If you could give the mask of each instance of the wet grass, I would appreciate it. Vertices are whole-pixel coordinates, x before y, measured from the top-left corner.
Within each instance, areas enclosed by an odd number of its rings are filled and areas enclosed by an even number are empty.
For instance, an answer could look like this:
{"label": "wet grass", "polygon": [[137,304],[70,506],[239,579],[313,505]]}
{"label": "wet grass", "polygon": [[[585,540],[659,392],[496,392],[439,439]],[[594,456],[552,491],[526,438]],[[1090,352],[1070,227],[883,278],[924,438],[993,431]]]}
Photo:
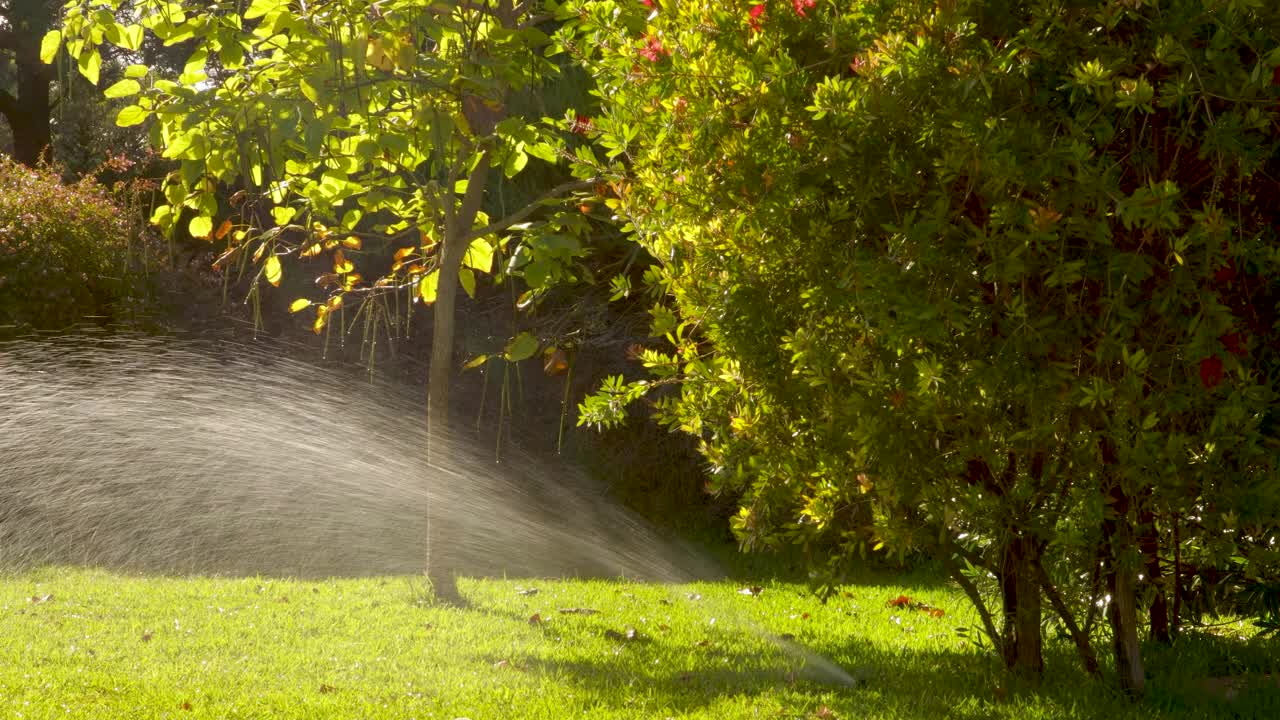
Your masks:
{"label": "wet grass", "polygon": [[[1204,678],[1274,670],[1278,643],[1238,640],[1234,626],[1150,654],[1151,693],[1136,706],[1078,672],[1069,646],[1051,642],[1048,677],[1038,690],[1011,685],[989,657],[956,630],[974,623],[958,590],[928,575],[867,575],[824,606],[797,584],[768,580],[666,585],[598,581],[460,580],[467,608],[435,606],[421,578],[396,577],[309,582],[259,578],[137,577],[92,570],[53,568],[0,577],[0,717],[27,718],[518,718],[1017,718],[1280,717],[1280,691],[1242,688],[1230,702],[1204,689]],[[901,594],[944,611],[941,616],[886,604]],[[562,613],[561,609],[589,609],[595,613]]]}

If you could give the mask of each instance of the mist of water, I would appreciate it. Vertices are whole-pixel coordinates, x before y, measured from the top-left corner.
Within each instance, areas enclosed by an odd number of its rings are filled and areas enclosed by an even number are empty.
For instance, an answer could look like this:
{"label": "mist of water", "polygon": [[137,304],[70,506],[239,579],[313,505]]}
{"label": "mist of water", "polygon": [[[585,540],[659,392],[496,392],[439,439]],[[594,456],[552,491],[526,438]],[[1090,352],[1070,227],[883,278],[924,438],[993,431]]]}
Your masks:
{"label": "mist of water", "polygon": [[[0,343],[0,570],[51,564],[93,565],[124,571],[312,577],[422,573],[430,560],[434,574],[623,577],[666,583],[718,577],[715,564],[667,538],[603,494],[601,486],[567,463],[542,460],[510,447],[496,463],[492,450],[463,437],[433,437],[431,463],[427,463],[423,388],[417,385],[380,382],[289,359],[259,347],[137,336],[79,336]],[[789,643],[779,643],[787,654],[802,660],[828,682],[851,683],[849,676],[826,659]]]}
{"label": "mist of water", "polygon": [[678,581],[707,570],[693,555],[673,548],[637,517],[606,498],[597,485],[566,464],[549,464],[510,448],[497,464],[492,451],[457,437],[435,438],[428,467],[421,387],[369,381],[243,346],[216,347],[193,341],[131,337],[78,337],[0,344],[0,565],[64,562],[155,572],[198,572],[311,576],[422,572],[429,549],[432,564],[466,574],[623,576]]}

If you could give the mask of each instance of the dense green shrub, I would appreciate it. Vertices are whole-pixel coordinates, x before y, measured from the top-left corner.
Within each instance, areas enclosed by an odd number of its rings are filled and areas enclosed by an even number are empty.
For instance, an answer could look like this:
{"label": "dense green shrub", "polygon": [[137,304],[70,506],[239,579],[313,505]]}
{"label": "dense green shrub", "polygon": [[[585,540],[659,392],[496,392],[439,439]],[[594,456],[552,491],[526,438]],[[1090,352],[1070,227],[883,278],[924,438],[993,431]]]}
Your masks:
{"label": "dense green shrub", "polygon": [[[952,563],[1010,668],[1040,672],[1042,601],[1071,631],[1090,670],[1098,667],[1089,639],[1096,606],[1105,605],[1124,687],[1141,692],[1137,613],[1148,614],[1151,637],[1165,640],[1186,588],[1187,564],[1212,568],[1236,557],[1252,577],[1276,577],[1280,469],[1276,454],[1280,188],[1280,5],[1246,0],[873,0],[581,1],[566,8],[579,21],[559,40],[595,70],[604,106],[591,126],[617,178],[610,204],[662,264],[653,332],[671,340],[671,351],[644,354],[655,380],[611,384],[583,406],[585,421],[605,424],[656,384],[680,384],[680,397],[658,405],[662,420],[698,437],[720,487],[745,494],[735,528],[748,544],[836,542],[850,555],[864,548],[923,548]],[[988,615],[979,593],[989,577],[997,599]]]}
{"label": "dense green shrub", "polygon": [[91,319],[108,320],[115,316],[128,289],[128,247],[131,228],[128,216],[115,204],[108,190],[88,179],[72,184],[64,184],[52,169],[31,169],[0,157],[0,331],[11,332],[27,329],[56,330]]}

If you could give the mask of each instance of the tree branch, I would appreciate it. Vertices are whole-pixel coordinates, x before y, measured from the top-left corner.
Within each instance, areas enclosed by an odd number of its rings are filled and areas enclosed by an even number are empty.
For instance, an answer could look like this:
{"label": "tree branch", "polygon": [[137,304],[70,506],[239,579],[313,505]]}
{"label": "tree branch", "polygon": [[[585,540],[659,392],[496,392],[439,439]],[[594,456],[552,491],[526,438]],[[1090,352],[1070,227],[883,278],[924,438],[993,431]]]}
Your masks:
{"label": "tree branch", "polygon": [[468,244],[477,238],[504,230],[520,222],[529,216],[546,201],[576,190],[587,189],[602,181],[601,177],[585,180],[579,180],[566,182],[556,186],[544,193],[521,209],[501,220],[492,223],[486,226],[472,231],[463,236],[463,240]]}
{"label": "tree branch", "polygon": [[942,550],[942,558],[944,563],[953,579],[959,584],[979,614],[985,629],[995,648],[1001,647],[1003,643],[1003,637],[997,630],[992,616],[976,587],[960,570],[952,557],[952,550],[959,547],[950,537],[946,537]]}

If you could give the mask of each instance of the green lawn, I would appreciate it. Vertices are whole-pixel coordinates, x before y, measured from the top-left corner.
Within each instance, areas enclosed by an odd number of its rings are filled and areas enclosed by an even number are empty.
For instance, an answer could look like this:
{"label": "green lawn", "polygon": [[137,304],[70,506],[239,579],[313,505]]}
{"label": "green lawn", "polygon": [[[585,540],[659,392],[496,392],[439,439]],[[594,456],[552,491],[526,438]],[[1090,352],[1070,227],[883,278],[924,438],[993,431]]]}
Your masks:
{"label": "green lawn", "polygon": [[[1232,702],[1213,699],[1197,686],[1202,677],[1267,669],[1278,645],[1226,637],[1200,637],[1152,659],[1152,693],[1144,706],[1134,707],[1081,676],[1067,647],[1053,645],[1049,678],[1038,693],[1008,687],[993,663],[955,631],[974,622],[957,589],[928,576],[871,576],[824,606],[793,584],[761,581],[759,595],[743,594],[747,581],[667,586],[597,581],[461,580],[470,608],[433,607],[418,578],[343,579],[313,582],[252,578],[179,578],[133,577],[98,571],[56,568],[0,577],[0,718],[80,718],[569,718],[1013,718],[1280,717],[1279,692],[1246,690]],[[901,593],[945,611],[941,617],[886,605]],[[820,655],[846,670],[845,685],[823,666]],[[564,614],[569,607],[596,610],[595,614]]]}

